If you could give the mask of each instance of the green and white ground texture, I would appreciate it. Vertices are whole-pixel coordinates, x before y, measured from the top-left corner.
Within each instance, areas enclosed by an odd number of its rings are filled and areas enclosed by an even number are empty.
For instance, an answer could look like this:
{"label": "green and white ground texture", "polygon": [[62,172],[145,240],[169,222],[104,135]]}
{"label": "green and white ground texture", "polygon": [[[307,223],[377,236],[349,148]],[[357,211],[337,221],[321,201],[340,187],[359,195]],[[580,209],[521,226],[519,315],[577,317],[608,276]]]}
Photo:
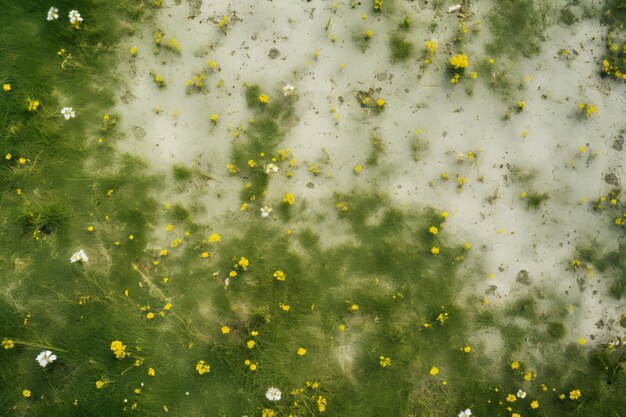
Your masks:
{"label": "green and white ground texture", "polygon": [[[60,0],[56,2],[0,0],[0,371],[0,416],[233,416],[447,417],[626,416],[626,206],[624,202],[626,117],[626,0],[465,0],[450,14],[451,1],[243,0],[234,2],[199,0]],[[35,357],[48,349],[57,359],[42,367]],[[72,26],[67,15],[77,9],[83,20]],[[75,118],[64,119],[62,108],[73,107]],[[58,8],[58,19],[46,20],[50,7]],[[69,261],[81,249],[89,259]],[[267,394],[271,387],[281,391],[280,399]]]}

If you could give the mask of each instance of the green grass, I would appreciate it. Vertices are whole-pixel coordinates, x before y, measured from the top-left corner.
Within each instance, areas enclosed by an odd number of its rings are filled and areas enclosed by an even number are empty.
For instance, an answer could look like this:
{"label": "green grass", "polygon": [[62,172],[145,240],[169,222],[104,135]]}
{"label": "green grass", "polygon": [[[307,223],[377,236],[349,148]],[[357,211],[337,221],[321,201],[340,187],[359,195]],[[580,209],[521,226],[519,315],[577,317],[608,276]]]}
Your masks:
{"label": "green grass", "polygon": [[531,0],[502,0],[494,3],[488,17],[488,21],[491,32],[491,40],[486,46],[487,54],[498,57],[507,57],[512,60],[521,57],[531,57],[539,53],[543,32],[546,25],[546,10],[539,2]]}

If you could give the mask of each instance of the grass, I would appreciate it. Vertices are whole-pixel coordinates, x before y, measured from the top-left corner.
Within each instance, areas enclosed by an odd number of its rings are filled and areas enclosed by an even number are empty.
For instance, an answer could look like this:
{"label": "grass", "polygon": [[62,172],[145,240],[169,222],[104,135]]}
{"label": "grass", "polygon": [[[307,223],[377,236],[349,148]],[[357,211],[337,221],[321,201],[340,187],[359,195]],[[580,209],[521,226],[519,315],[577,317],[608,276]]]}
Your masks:
{"label": "grass", "polygon": [[519,57],[531,57],[539,53],[543,30],[546,25],[546,11],[533,0],[504,0],[494,3],[488,17],[488,21],[492,37],[491,41],[486,46],[486,50],[489,55],[500,57],[504,56],[514,60]]}

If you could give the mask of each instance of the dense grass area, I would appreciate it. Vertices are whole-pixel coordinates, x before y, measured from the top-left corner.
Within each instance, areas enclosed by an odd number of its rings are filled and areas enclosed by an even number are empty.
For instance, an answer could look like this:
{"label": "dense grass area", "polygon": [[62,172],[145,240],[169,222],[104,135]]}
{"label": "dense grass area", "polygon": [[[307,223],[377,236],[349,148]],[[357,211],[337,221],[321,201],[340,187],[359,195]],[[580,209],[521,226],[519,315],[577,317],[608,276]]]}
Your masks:
{"label": "dense grass area", "polygon": [[[476,416],[620,416],[626,384],[624,345],[591,347],[569,342],[562,309],[546,309],[534,293],[500,309],[460,295],[462,288],[477,279],[459,269],[474,250],[448,235],[445,213],[419,206],[399,207],[383,192],[372,189],[339,190],[334,196],[335,213],[319,216],[347,233],[340,244],[319,233],[303,211],[286,202],[278,216],[259,217],[272,173],[266,172],[270,163],[289,169],[290,154],[279,145],[295,121],[295,96],[249,84],[245,96],[253,122],[233,144],[231,173],[242,178],[241,199],[245,206],[207,225],[185,203],[161,198],[167,184],[139,158],[116,153],[114,143],[125,134],[116,130],[116,115],[107,113],[114,103],[114,89],[109,88],[117,43],[142,19],[149,19],[148,3],[126,1],[113,3],[95,0],[81,3],[82,29],[69,28],[66,17],[72,3],[59,1],[60,21],[45,22],[46,4],[4,2],[0,28],[0,79],[12,88],[0,93],[1,204],[0,225],[0,416],[105,416],[125,414],[187,416],[451,416],[470,407]],[[617,252],[588,259],[602,270],[616,268],[624,275],[622,246]],[[368,166],[375,166],[384,150],[381,137],[372,136]],[[174,180],[181,183],[200,174],[179,164],[173,167]],[[39,351],[51,349],[59,358],[43,369],[35,360]],[[273,403],[263,396],[270,385],[283,392],[283,400]],[[90,257],[88,262],[69,263],[69,257],[80,248]],[[58,111],[72,105],[77,118],[65,121]],[[383,2],[382,16],[393,13],[398,4]],[[197,372],[199,360],[210,364],[210,373]],[[28,111],[28,99],[40,101],[37,111]],[[115,341],[123,343],[126,354],[111,350]],[[623,281],[616,281],[618,297],[623,297]]]}

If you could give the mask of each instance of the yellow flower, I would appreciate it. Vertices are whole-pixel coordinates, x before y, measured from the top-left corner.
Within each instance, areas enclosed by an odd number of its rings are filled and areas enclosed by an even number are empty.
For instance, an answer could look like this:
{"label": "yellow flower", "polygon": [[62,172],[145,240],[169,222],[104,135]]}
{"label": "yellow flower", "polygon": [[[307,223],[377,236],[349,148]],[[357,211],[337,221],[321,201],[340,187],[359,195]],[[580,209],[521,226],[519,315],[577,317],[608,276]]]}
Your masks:
{"label": "yellow flower", "polygon": [[290,192],[288,193],[286,193],[283,198],[283,202],[288,205],[293,205],[294,203],[294,194]]}
{"label": "yellow flower", "polygon": [[478,74],[476,73],[478,72],[472,72],[471,71],[470,76],[472,79],[476,79]]}
{"label": "yellow flower", "polygon": [[286,275],[282,270],[278,270],[274,272],[273,277],[277,279],[275,280],[281,281],[285,281],[286,277]]}
{"label": "yellow flower", "polygon": [[3,85],[3,90],[6,92],[10,91],[12,87],[11,86],[10,84],[6,83],[4,84]]}
{"label": "yellow flower", "polygon": [[209,236],[208,241],[210,243],[219,242],[221,239],[221,235],[217,234],[218,233],[214,233]]}
{"label": "yellow flower", "polygon": [[106,382],[102,380],[97,380],[95,384],[97,389],[102,389],[106,384]]}
{"label": "yellow flower", "polygon": [[39,100],[35,99],[28,98],[27,101],[27,107],[28,111],[32,112],[36,112],[40,104]]}
{"label": "yellow flower", "polygon": [[172,306],[172,304],[170,303],[166,303],[164,307],[162,308],[165,310],[170,310]]}
{"label": "yellow flower", "polygon": [[249,369],[252,371],[256,371],[257,369],[257,365],[253,363],[249,365]]}
{"label": "yellow flower", "polygon": [[279,308],[280,308],[284,311],[290,311],[290,306],[282,303],[279,303]]}
{"label": "yellow flower", "polygon": [[350,310],[353,311],[358,311],[359,307],[359,305],[357,304],[353,304],[350,306]]}
{"label": "yellow flower", "polygon": [[201,254],[201,258],[205,258],[205,259],[209,257],[209,253],[205,251],[206,252],[202,252]]}
{"label": "yellow flower", "polygon": [[429,233],[433,234],[434,235],[438,234],[438,230],[439,231],[437,227],[433,226],[432,225],[429,229]]}
{"label": "yellow flower", "polygon": [[153,319],[155,316],[153,312],[149,312],[146,314],[146,318],[149,320]]}
{"label": "yellow flower", "polygon": [[112,342],[110,346],[110,350],[112,350],[116,358],[121,360],[122,359],[128,356],[130,356],[130,352],[126,352],[126,347],[121,341],[117,340]]}
{"label": "yellow flower", "polygon": [[222,326],[221,329],[220,328],[222,334],[226,334],[230,333],[230,329],[231,330],[228,326]]}
{"label": "yellow flower", "polygon": [[535,409],[539,408],[539,402],[536,400],[535,400],[530,403],[530,407],[533,409]]}
{"label": "yellow flower", "polygon": [[356,165],[354,168],[354,172],[357,174],[359,174],[362,170],[363,169],[362,165]]}
{"label": "yellow flower", "polygon": [[525,381],[529,381],[536,377],[536,374],[533,372],[529,371],[524,374],[523,378]]}
{"label": "yellow flower", "polygon": [[254,337],[258,336],[259,332],[255,330],[254,330],[250,332],[250,335]]}
{"label": "yellow flower", "polygon": [[521,192],[520,194],[520,198],[524,199],[525,198],[527,197],[527,193],[525,192]]}
{"label": "yellow flower", "polygon": [[137,47],[132,47],[131,46],[130,51],[131,56],[136,56],[138,51]]}
{"label": "yellow flower", "polygon": [[168,252],[168,250],[166,249],[162,249],[160,252],[160,256],[167,256]]}
{"label": "yellow flower", "polygon": [[569,394],[569,398],[572,400],[576,400],[580,398],[581,396],[581,391],[579,390],[571,390]]}
{"label": "yellow flower", "polygon": [[579,344],[581,345],[585,345],[587,342],[587,340],[586,339],[581,337],[581,338],[578,339]]}
{"label": "yellow flower", "polygon": [[385,105],[385,100],[381,98],[380,97],[377,101],[376,99],[376,103],[380,109],[381,108]]}
{"label": "yellow flower", "polygon": [[317,401],[318,410],[321,414],[322,413],[326,411],[327,404],[327,400],[324,397],[320,396],[319,395]]}
{"label": "yellow flower", "polygon": [[251,340],[247,341],[246,345],[248,349],[251,349],[255,347],[256,343],[254,340]]}
{"label": "yellow flower", "polygon": [[9,350],[14,348],[14,344],[13,340],[5,338],[4,337],[0,343],[5,350]]}
{"label": "yellow flower", "polygon": [[450,58],[450,65],[456,69],[468,67],[469,63],[468,58],[465,54],[459,54]]}
{"label": "yellow flower", "polygon": [[434,54],[434,53],[438,47],[438,43],[437,40],[433,39],[430,40],[425,42],[424,44],[424,48],[430,55]]}
{"label": "yellow flower", "polygon": [[434,376],[438,374],[439,373],[439,369],[436,367],[432,367],[429,372],[430,375]]}
{"label": "yellow flower", "polygon": [[307,352],[307,349],[306,349],[302,347],[301,347],[297,350],[297,354],[300,356],[304,356]]}
{"label": "yellow flower", "polygon": [[519,369],[520,365],[518,361],[512,361],[510,365],[513,370]]}
{"label": "yellow flower", "polygon": [[513,394],[508,394],[506,397],[506,401],[511,403],[516,401],[516,396]]}
{"label": "yellow flower", "polygon": [[203,360],[200,360],[196,365],[196,367],[195,368],[199,375],[203,375],[210,372],[210,365]]}
{"label": "yellow flower", "polygon": [[244,270],[246,270],[249,265],[249,261],[247,258],[243,257],[242,256],[238,262],[238,265]]}
{"label": "yellow flower", "polygon": [[25,398],[27,398],[31,397],[31,391],[27,389],[24,389],[22,392],[22,396]]}
{"label": "yellow flower", "polygon": [[150,377],[154,377],[156,374],[155,370],[153,370],[155,369],[150,367],[148,370],[148,374]]}
{"label": "yellow flower", "polygon": [[219,115],[214,113],[215,114],[212,114],[210,118],[211,122],[216,123],[218,121],[219,117]]}
{"label": "yellow flower", "polygon": [[275,417],[275,413],[274,410],[265,408],[267,409],[265,409],[262,410],[262,417]]}
{"label": "yellow flower", "polygon": [[440,250],[438,247],[432,247],[431,249],[431,253],[435,255],[439,254]]}
{"label": "yellow flower", "polygon": [[366,39],[371,39],[372,35],[373,37],[373,31],[371,30],[367,30],[369,31],[366,31],[365,35]]}
{"label": "yellow flower", "polygon": [[262,104],[267,104],[269,101],[269,96],[265,94],[261,94],[259,97],[259,102]]}
{"label": "yellow flower", "polygon": [[389,357],[385,357],[381,355],[379,358],[379,363],[381,367],[387,367],[391,365],[391,360]]}
{"label": "yellow flower", "polygon": [[471,352],[472,348],[469,346],[465,346],[463,349],[464,352],[467,353]]}

